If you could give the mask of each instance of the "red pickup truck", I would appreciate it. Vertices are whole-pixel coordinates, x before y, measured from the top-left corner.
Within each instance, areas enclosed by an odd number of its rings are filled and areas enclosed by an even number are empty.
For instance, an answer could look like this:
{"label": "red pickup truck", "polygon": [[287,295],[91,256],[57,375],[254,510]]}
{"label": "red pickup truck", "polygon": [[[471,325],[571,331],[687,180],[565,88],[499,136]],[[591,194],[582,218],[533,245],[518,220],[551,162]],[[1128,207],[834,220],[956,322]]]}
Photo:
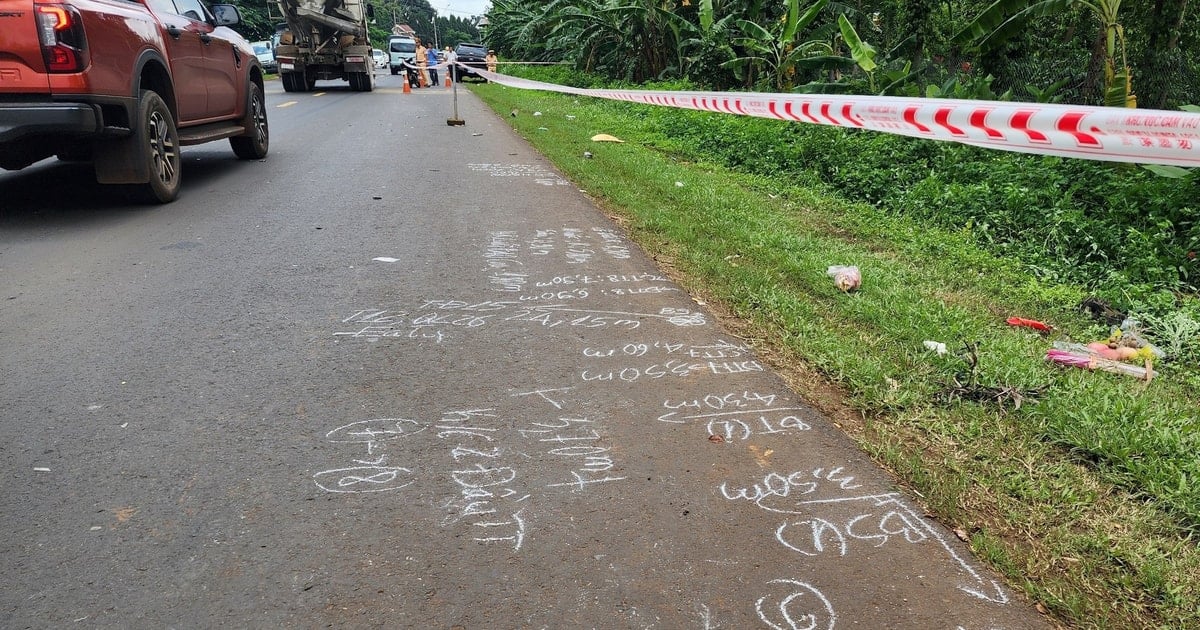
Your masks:
{"label": "red pickup truck", "polygon": [[234,153],[241,159],[261,159],[268,153],[269,135],[263,88],[263,70],[250,44],[228,27],[241,21],[234,5],[205,5],[199,0],[0,0],[0,168],[16,171],[53,155],[65,160],[91,160],[100,183],[129,184],[143,199],[164,204],[176,198],[180,185],[180,147],[229,138]]}

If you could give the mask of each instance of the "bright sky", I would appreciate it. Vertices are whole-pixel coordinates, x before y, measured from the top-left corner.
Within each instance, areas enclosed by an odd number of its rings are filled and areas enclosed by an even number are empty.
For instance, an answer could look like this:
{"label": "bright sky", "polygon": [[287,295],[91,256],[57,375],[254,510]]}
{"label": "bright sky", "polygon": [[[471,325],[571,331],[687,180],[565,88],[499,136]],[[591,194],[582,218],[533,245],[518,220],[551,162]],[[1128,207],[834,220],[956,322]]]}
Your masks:
{"label": "bright sky", "polygon": [[464,18],[475,16],[483,15],[490,6],[490,0],[430,0],[430,6],[440,14],[449,14]]}

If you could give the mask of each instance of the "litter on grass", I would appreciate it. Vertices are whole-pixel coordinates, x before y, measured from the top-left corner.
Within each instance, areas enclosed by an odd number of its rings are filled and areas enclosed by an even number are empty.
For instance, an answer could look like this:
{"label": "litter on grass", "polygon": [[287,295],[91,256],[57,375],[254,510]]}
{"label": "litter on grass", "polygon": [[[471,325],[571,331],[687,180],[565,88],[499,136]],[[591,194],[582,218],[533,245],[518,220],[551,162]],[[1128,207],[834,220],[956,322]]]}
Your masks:
{"label": "litter on grass", "polygon": [[844,292],[849,292],[858,289],[861,284],[861,275],[857,266],[842,266],[837,265],[828,267],[827,271],[827,275],[831,277],[838,288]]}
{"label": "litter on grass", "polygon": [[1025,327],[1033,329],[1042,332],[1050,332],[1052,327],[1042,322],[1035,320],[1016,317],[1011,317],[1006,320],[1006,323],[1012,326]]}
{"label": "litter on grass", "polygon": [[1085,352],[1051,349],[1046,352],[1046,359],[1057,364],[1092,370],[1099,370],[1134,377],[1149,382],[1156,374],[1147,362],[1146,368],[1114,360],[1107,359]]}
{"label": "litter on grass", "polygon": [[943,343],[931,340],[927,340],[923,342],[924,347],[940,356],[947,354],[947,346]]}

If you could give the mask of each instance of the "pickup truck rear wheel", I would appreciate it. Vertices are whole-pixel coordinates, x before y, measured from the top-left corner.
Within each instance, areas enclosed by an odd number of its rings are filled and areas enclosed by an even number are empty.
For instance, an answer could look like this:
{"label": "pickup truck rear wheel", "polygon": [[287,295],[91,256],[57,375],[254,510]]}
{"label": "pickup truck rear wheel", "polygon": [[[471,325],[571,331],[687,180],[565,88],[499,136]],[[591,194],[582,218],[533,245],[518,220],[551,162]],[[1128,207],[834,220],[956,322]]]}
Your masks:
{"label": "pickup truck rear wheel", "polygon": [[236,156],[241,159],[248,160],[255,160],[264,158],[268,152],[269,144],[269,128],[262,91],[257,83],[250,82],[248,90],[246,116],[243,124],[247,127],[248,135],[231,137],[230,144]]}
{"label": "pickup truck rear wheel", "polygon": [[177,129],[171,112],[160,96],[155,92],[142,89],[139,104],[138,144],[142,153],[142,158],[148,162],[149,182],[138,187],[150,200],[165,203],[172,201],[177,195],[181,181],[180,172],[181,160]]}

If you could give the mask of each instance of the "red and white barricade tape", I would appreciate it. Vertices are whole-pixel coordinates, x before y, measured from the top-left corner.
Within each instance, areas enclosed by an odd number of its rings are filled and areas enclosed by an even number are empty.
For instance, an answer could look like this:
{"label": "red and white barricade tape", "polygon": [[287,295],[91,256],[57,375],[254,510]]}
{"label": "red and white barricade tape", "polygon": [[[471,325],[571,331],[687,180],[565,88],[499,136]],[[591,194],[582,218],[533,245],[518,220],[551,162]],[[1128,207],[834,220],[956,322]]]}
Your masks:
{"label": "red and white barricade tape", "polygon": [[529,80],[472,68],[478,75],[501,85],[654,105],[869,130],[1019,152],[1106,161],[1200,167],[1200,114],[1176,111],[971,100],[740,92],[683,92],[639,90],[583,89]]}

